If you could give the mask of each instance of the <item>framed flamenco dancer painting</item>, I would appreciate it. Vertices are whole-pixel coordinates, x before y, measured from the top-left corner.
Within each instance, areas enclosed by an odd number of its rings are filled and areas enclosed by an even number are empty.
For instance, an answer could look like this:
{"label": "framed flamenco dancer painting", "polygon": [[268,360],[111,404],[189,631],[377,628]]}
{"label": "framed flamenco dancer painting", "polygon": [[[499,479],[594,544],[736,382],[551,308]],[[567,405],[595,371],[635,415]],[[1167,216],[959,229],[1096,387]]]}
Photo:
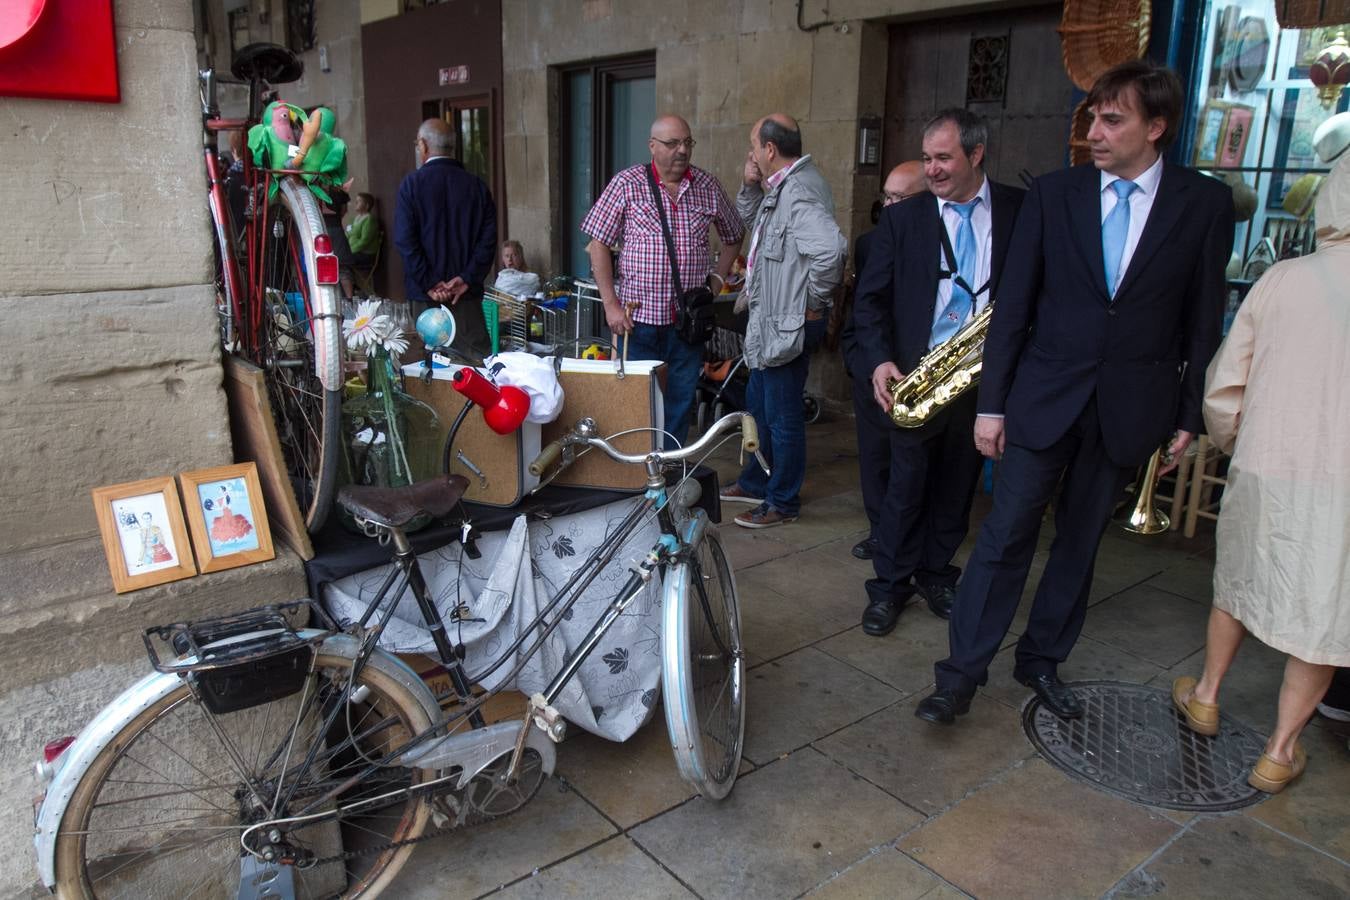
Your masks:
{"label": "framed flamenco dancer painting", "polygon": [[179,477],[198,568],[204,574],[272,559],[275,555],[256,466],[251,462],[184,472]]}
{"label": "framed flamenco dancer painting", "polygon": [[177,488],[171,475],[97,488],[92,491],[96,514],[115,592],[122,593],[194,576],[197,572],[190,547]]}

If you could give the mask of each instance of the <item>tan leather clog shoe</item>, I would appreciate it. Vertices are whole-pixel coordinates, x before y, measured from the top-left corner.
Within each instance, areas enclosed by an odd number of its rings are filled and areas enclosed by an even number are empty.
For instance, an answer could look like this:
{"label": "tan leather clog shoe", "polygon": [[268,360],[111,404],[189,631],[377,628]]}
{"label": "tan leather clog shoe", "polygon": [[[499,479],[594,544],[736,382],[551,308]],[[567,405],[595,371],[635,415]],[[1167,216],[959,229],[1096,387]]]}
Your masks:
{"label": "tan leather clog shoe", "polygon": [[1263,752],[1249,776],[1248,783],[1253,787],[1264,792],[1272,794],[1278,793],[1303,773],[1307,763],[1306,753],[1300,744],[1295,744],[1293,763],[1287,764],[1278,762]]}
{"label": "tan leather clog shoe", "polygon": [[1197,700],[1194,695],[1197,679],[1185,675],[1176,679],[1172,687],[1172,698],[1174,706],[1183,717],[1191,730],[1205,736],[1218,735],[1220,718],[1219,705],[1203,703]]}

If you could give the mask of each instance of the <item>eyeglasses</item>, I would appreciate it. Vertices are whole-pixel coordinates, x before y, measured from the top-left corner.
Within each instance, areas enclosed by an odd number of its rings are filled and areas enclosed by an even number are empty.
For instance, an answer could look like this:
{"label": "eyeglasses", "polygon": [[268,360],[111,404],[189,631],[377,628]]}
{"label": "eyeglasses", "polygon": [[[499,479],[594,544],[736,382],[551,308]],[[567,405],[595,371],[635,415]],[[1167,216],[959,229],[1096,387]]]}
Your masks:
{"label": "eyeglasses", "polygon": [[903,193],[882,191],[881,196],[882,200],[887,203],[896,203],[915,195],[912,193]]}
{"label": "eyeglasses", "polygon": [[652,138],[658,143],[670,150],[674,150],[682,146],[688,150],[692,150],[696,145],[696,141],[692,138],[680,140],[678,139],[664,140]]}

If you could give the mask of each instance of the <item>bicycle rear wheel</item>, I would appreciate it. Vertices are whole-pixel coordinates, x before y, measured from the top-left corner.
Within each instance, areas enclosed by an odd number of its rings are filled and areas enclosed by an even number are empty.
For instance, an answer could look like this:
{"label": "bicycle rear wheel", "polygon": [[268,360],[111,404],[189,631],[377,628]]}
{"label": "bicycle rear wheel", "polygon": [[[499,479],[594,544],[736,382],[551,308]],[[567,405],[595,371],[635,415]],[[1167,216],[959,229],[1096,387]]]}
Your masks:
{"label": "bicycle rear wheel", "polygon": [[721,799],[730,792],[740,766],[745,720],[745,656],[741,641],[739,609],[734,580],[718,533],[701,511],[696,514],[689,543],[693,546],[687,560],[676,565],[667,575],[664,609],[662,684],[667,725],[681,775],[709,799]]}
{"label": "bicycle rear wheel", "polygon": [[[183,684],[132,720],[91,764],[72,797],[57,837],[56,876],[59,896],[84,898],[153,897],[235,898],[241,875],[241,835],[250,824],[285,818],[366,766],[365,757],[376,758],[432,724],[426,707],[375,660],[363,669],[352,701],[325,734],[318,734],[325,713],[337,703],[351,671],[351,657],[319,648],[314,672],[301,693],[235,712],[212,715]],[[387,842],[414,838],[424,830],[431,809],[424,799],[385,800],[348,812],[353,804],[425,781],[427,772],[391,766],[350,787],[323,810],[333,816],[288,827],[285,844],[317,859],[355,853],[341,861],[294,869],[296,897],[371,897],[387,886],[415,846],[386,847]],[[274,812],[279,783],[296,785],[291,804]],[[304,774],[297,771],[313,743],[321,745],[314,765]]]}
{"label": "bicycle rear wheel", "polygon": [[326,230],[314,197],[298,178],[282,177],[276,205],[269,208],[260,252],[255,253],[250,294],[255,306],[249,313],[252,339],[245,342],[247,356],[264,371],[273,414],[288,471],[309,532],[320,530],[333,504],[340,451],[341,355],[337,286],[319,284],[315,275],[314,239]]}

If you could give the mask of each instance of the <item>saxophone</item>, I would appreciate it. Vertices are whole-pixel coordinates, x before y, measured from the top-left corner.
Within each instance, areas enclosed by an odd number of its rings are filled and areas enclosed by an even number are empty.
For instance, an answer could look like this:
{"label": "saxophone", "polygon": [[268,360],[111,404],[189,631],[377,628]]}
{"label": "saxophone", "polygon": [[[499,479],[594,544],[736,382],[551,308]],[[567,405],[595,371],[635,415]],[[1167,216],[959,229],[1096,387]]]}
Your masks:
{"label": "saxophone", "polygon": [[993,307],[991,303],[948,340],[930,350],[909,374],[899,381],[893,380],[887,385],[892,401],[890,416],[896,426],[907,428],[921,427],[965,391],[978,384],[982,363],[982,351]]}

